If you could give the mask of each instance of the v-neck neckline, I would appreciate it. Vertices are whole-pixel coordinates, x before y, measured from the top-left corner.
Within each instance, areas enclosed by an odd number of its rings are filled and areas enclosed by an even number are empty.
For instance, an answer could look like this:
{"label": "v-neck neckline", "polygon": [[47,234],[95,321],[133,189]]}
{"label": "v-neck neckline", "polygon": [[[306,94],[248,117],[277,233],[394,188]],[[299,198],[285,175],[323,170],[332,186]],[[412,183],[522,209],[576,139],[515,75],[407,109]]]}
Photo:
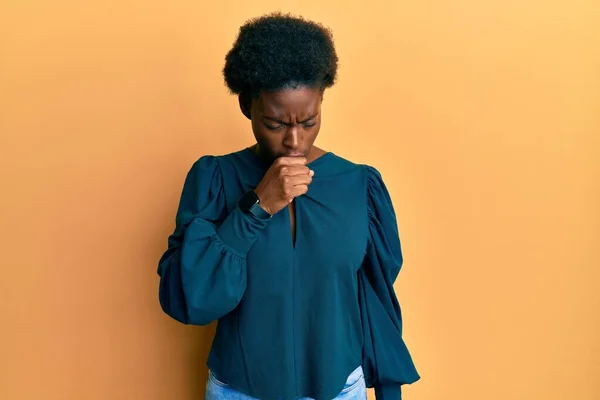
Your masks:
{"label": "v-neck neckline", "polygon": [[[288,205],[281,211],[284,211],[285,225],[289,239],[288,243],[293,254],[296,254],[298,248],[301,243],[301,233],[302,225],[299,216],[299,212],[303,206],[299,206],[301,196],[294,199],[294,232],[292,232],[292,227],[290,205]],[[266,161],[253,151],[251,147],[246,147],[240,153],[248,153],[248,158],[250,162],[261,169],[263,173],[267,171],[272,164]],[[305,165],[312,169],[326,161],[330,157],[334,155],[334,152],[327,151],[315,159]]]}
{"label": "v-neck neckline", "polygon": [[[298,245],[299,233],[298,222],[298,211],[297,202],[295,198],[294,201],[285,207],[286,212],[284,218],[285,216],[287,224],[287,229],[290,235],[290,242],[292,253],[295,253]],[[292,203],[294,208],[294,226],[292,231],[291,209]]]}

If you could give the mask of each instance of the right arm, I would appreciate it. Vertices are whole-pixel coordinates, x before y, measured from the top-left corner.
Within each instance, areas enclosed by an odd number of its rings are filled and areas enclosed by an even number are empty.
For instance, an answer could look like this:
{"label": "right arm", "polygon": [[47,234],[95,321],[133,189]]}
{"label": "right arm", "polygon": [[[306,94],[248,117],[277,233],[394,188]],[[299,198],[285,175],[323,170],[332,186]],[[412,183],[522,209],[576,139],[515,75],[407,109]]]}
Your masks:
{"label": "right arm", "polygon": [[206,325],[232,311],[239,303],[246,289],[246,255],[268,222],[260,220],[243,212],[237,206],[231,213],[227,214],[222,175],[216,157],[206,156],[194,163],[186,178],[177,213],[175,230],[168,238],[168,248],[159,261],[158,272],[160,277],[159,298],[163,311],[173,318],[185,324]]}
{"label": "right arm", "polygon": [[[228,215],[223,184],[223,180],[216,156],[204,156],[193,165],[186,178],[177,214],[175,232],[168,238],[168,248],[159,261],[158,272],[160,278],[159,297],[162,310],[175,319],[185,324],[206,325],[232,311],[239,303],[246,289],[247,275],[246,255],[268,223],[244,212],[237,206]],[[282,157],[273,163],[255,190],[261,200],[261,204],[270,214],[275,214],[288,204],[293,198],[306,193],[314,173],[305,166],[307,159],[296,157]]]}

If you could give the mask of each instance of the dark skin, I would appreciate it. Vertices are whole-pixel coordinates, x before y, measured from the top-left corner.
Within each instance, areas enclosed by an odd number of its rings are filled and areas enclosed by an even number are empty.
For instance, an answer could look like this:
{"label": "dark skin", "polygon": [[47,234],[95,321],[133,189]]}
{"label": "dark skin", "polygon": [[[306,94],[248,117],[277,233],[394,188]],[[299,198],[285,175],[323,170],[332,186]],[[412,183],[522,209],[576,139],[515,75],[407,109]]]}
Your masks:
{"label": "dark skin", "polygon": [[313,145],[319,133],[321,121],[321,103],[324,95],[321,89],[301,87],[272,92],[262,91],[257,98],[239,97],[240,108],[245,116],[251,120],[253,132],[257,142],[252,148],[254,152],[272,164],[255,190],[260,200],[261,207],[271,214],[279,212],[289,204],[292,238],[295,243],[295,215],[294,198],[306,193],[315,173],[306,165],[327,152]]}

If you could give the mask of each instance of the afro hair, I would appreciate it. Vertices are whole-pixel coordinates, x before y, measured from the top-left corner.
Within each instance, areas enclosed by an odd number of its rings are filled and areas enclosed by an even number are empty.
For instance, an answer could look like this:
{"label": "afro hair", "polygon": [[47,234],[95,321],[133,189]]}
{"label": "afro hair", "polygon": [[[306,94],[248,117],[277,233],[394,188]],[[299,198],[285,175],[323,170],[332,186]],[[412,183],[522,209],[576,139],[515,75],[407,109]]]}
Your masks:
{"label": "afro hair", "polygon": [[274,91],[290,88],[305,87],[324,89],[330,87],[335,83],[338,63],[338,58],[335,50],[331,31],[320,24],[303,18],[277,12],[252,19],[241,26],[238,36],[233,46],[226,56],[226,61],[223,70],[224,79],[231,93],[256,96],[263,90]]}

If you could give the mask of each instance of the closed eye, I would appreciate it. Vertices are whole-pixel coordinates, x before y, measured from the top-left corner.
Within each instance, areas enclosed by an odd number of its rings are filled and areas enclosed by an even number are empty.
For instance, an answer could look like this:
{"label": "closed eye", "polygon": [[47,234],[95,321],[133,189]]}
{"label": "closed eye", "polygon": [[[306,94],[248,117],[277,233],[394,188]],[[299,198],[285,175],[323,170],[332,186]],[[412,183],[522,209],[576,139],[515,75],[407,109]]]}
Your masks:
{"label": "closed eye", "polygon": [[283,125],[278,125],[264,124],[267,129],[272,130],[277,130],[281,128],[282,126]]}
{"label": "closed eye", "polygon": [[[270,130],[277,130],[283,127],[283,125],[281,124],[271,124],[263,123],[266,128]],[[305,128],[310,128],[315,126],[316,124],[316,122],[307,122],[302,124],[302,126]]]}

